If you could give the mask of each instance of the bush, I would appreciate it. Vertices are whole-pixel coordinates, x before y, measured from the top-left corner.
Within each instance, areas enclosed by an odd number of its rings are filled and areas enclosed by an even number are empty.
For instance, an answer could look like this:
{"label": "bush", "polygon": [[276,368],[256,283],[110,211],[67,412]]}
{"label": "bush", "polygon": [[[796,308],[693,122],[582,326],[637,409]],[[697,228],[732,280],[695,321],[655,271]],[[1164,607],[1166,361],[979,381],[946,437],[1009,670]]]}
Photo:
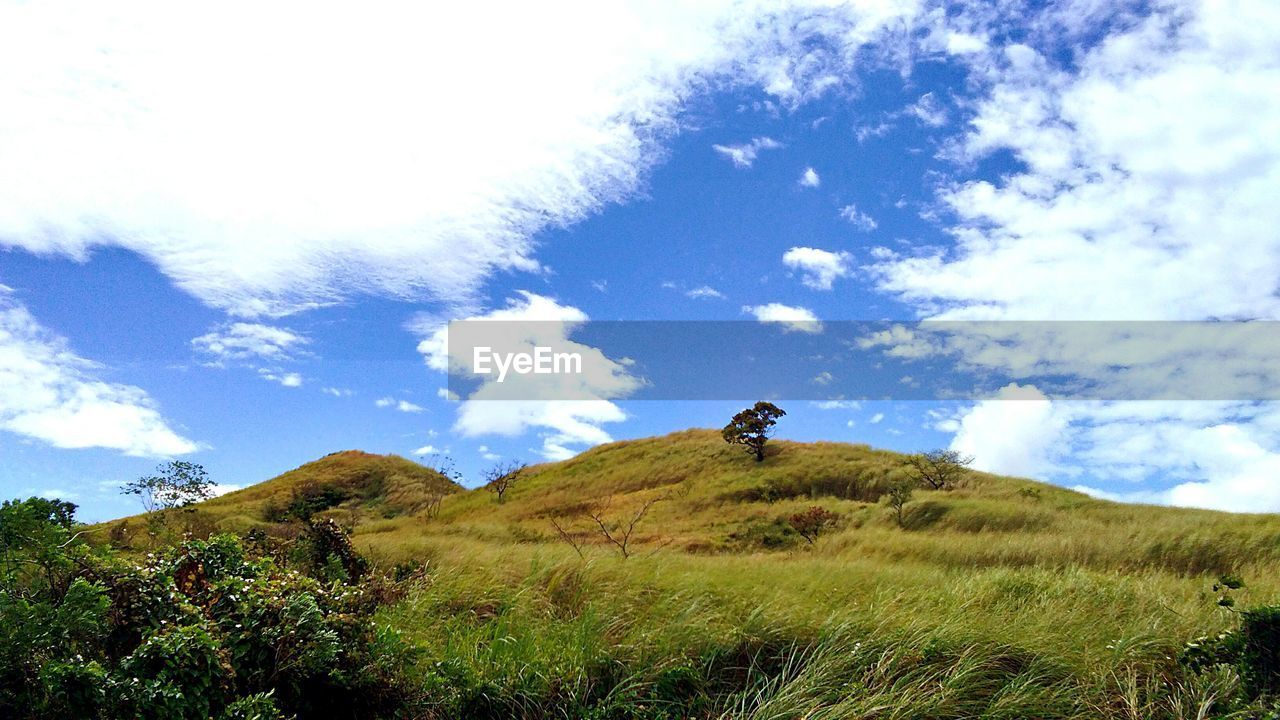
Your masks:
{"label": "bush", "polygon": [[249,553],[237,537],[226,535],[188,541],[137,563],[106,549],[88,548],[74,532],[76,526],[59,515],[64,509],[35,500],[0,507],[0,716],[17,720],[42,717],[273,720],[283,717],[387,717],[409,698],[405,674],[410,651],[394,632],[374,626],[372,614],[404,593],[393,581],[370,573],[340,527],[330,521],[313,522],[299,545],[303,561],[295,569],[269,555]]}

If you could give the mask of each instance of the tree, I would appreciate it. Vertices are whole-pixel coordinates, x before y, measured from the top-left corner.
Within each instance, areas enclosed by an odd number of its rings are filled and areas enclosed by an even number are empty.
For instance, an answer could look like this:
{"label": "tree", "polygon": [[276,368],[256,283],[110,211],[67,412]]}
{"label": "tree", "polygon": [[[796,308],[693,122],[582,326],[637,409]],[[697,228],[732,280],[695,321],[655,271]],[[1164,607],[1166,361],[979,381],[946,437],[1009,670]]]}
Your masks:
{"label": "tree", "polygon": [[157,467],[156,475],[141,477],[122,486],[121,490],[125,494],[138,496],[147,513],[183,507],[214,497],[214,485],[201,465],[183,461],[171,461]]}
{"label": "tree", "polygon": [[899,481],[890,486],[888,493],[888,504],[896,513],[897,524],[901,527],[905,527],[904,514],[904,508],[907,503],[911,501],[914,489],[914,484],[909,481]]}
{"label": "tree", "polygon": [[957,480],[967,472],[969,466],[975,459],[971,456],[963,455],[957,451],[939,449],[911,455],[907,462],[919,481],[936,490],[944,490],[951,489]]}
{"label": "tree", "polygon": [[[587,515],[594,522],[604,539],[615,546],[620,552],[623,559],[630,557],[630,545],[635,529],[656,502],[666,499],[665,495],[650,498],[644,501],[635,513],[625,522],[608,522],[604,516],[610,503],[606,502],[589,511]],[[561,532],[561,536],[568,541],[567,533]]]}
{"label": "tree", "polygon": [[722,436],[727,443],[744,445],[748,453],[754,455],[757,462],[763,461],[765,447],[778,419],[786,415],[785,411],[768,402],[760,401],[753,406],[736,414],[722,430]]}
{"label": "tree", "polygon": [[495,493],[499,504],[503,503],[505,494],[516,484],[523,470],[528,466],[524,463],[516,461],[496,464],[484,473],[483,478],[485,487],[491,492]]}
{"label": "tree", "polygon": [[813,506],[806,510],[792,515],[788,520],[788,524],[812,546],[817,539],[828,528],[836,524],[839,519],[840,515],[819,506]]}

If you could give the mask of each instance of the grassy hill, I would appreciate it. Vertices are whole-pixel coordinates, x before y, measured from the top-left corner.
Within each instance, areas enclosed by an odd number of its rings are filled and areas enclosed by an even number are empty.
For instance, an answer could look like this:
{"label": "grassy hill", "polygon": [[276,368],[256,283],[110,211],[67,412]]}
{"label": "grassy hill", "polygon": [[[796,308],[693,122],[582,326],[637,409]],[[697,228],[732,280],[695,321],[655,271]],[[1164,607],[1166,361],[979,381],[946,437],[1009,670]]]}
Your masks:
{"label": "grassy hill", "polygon": [[[405,460],[351,452],[335,454],[264,483],[200,505],[199,511],[220,528],[277,527],[270,514],[302,493],[341,487],[342,499],[319,512],[355,524],[355,544],[382,564],[427,563],[431,584],[384,616],[424,652],[424,680],[444,696],[444,717],[1002,718],[1228,718],[1221,702],[1240,680],[1227,672],[1189,676],[1176,660],[1187,640],[1231,627],[1235,617],[1215,606],[1211,584],[1218,573],[1235,572],[1247,579],[1242,604],[1274,603],[1280,596],[1280,517],[1110,503],[1035,481],[972,472],[949,491],[916,490],[899,523],[882,498],[889,485],[910,475],[903,456],[859,444],[774,442],[763,464],[725,443],[714,430],[690,430],[662,437],[608,444],[566,461],[529,467],[501,503],[485,489],[462,491],[434,472]],[[791,530],[786,518],[814,505],[838,514],[837,526],[811,545]],[[597,518],[616,535],[649,501],[655,501],[636,526],[628,559],[599,530]]]}
{"label": "grassy hill", "polygon": [[222,531],[239,532],[255,527],[267,527],[287,518],[292,510],[302,510],[347,521],[376,517],[405,517],[421,511],[443,497],[464,491],[460,485],[435,470],[396,455],[378,455],[354,450],[333,453],[268,480],[198,504],[195,510],[204,520],[198,524]]}

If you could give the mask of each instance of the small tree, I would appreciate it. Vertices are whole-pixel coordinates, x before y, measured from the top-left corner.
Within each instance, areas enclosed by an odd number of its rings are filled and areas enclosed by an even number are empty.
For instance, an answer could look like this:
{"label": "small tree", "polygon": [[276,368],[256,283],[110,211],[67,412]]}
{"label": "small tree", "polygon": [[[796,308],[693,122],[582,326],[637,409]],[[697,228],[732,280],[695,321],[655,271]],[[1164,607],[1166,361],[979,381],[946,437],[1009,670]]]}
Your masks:
{"label": "small tree", "polygon": [[840,515],[819,506],[813,506],[806,510],[792,515],[788,520],[788,524],[812,546],[818,537],[830,527],[834,526],[838,522]]}
{"label": "small tree", "polygon": [[141,477],[122,486],[121,491],[125,494],[139,497],[147,514],[184,507],[214,496],[214,485],[201,465],[184,461],[171,461],[157,467],[156,475]]}
{"label": "small tree", "polygon": [[521,473],[527,466],[524,462],[511,461],[504,463],[498,463],[486,471],[483,476],[484,484],[487,489],[495,494],[499,504],[503,503],[506,492],[512,488],[519,479]]}
{"label": "small tree", "polygon": [[910,456],[908,463],[919,481],[936,490],[944,490],[951,489],[959,478],[963,476],[974,459],[957,451],[938,449]]}
{"label": "small tree", "polygon": [[763,462],[765,446],[778,419],[786,415],[785,411],[768,402],[760,401],[753,406],[736,414],[722,430],[722,436],[727,443],[744,445],[748,453],[753,454],[757,462]]}
{"label": "small tree", "polygon": [[910,481],[899,481],[890,486],[888,493],[888,504],[896,512],[896,519],[899,527],[905,527],[904,512],[904,508],[907,503],[911,501],[914,490],[914,484]]}
{"label": "small tree", "polygon": [[[630,545],[635,529],[653,506],[667,496],[657,496],[645,500],[637,511],[625,522],[610,522],[605,519],[604,515],[608,508],[609,501],[587,512],[587,516],[595,523],[598,530],[605,540],[616,547],[624,560],[630,557],[631,552]],[[562,538],[568,540],[567,534],[560,530]]]}

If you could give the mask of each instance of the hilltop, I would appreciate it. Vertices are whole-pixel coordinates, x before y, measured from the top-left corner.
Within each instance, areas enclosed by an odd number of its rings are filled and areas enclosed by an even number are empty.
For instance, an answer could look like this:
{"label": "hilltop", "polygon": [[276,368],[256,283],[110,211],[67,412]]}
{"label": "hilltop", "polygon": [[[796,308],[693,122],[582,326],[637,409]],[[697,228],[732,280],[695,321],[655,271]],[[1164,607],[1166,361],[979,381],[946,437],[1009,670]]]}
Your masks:
{"label": "hilltop", "polygon": [[460,485],[437,471],[396,455],[379,455],[356,450],[347,450],[333,453],[262,482],[198,504],[194,509],[219,530],[236,532],[280,522],[301,513],[335,516],[338,520],[352,520],[409,516],[439,502],[443,497],[464,491]]}
{"label": "hilltop", "polygon": [[657,546],[688,553],[749,553],[794,550],[805,544],[786,519],[816,505],[840,516],[825,545],[857,545],[861,552],[890,559],[914,559],[956,566],[1085,566],[1110,569],[1156,566],[1178,573],[1227,572],[1241,559],[1280,560],[1280,517],[1113,503],[1039,481],[970,471],[950,490],[917,489],[905,508],[902,527],[883,502],[891,484],[912,477],[905,455],[860,444],[775,440],[764,463],[756,463],[738,447],[726,445],[716,430],[691,429],[662,436],[603,444],[568,460],[526,467],[502,503],[483,488],[466,489],[435,470],[395,455],[378,455],[352,450],[334,453],[263,482],[196,505],[203,526],[229,531],[276,527],[294,517],[291,506],[353,526],[357,543],[394,561],[412,559],[433,536],[468,537],[496,542],[555,544],[566,540],[555,525],[584,546],[609,546],[591,516],[616,524],[630,519],[646,503],[653,502],[634,529],[636,547]]}
{"label": "hilltop", "polygon": [[[816,717],[1185,718],[1216,715],[1239,682],[1234,674],[1191,674],[1177,659],[1190,639],[1231,629],[1236,617],[1218,607],[1212,587],[1220,572],[1240,574],[1249,584],[1236,593],[1246,607],[1280,598],[1280,517],[1112,503],[1032,480],[969,472],[947,491],[917,488],[900,521],[884,497],[889,486],[911,477],[907,456],[858,444],[774,441],[763,464],[724,442],[717,431],[697,429],[599,446],[568,460],[527,467],[502,501],[484,488],[466,490],[432,470],[402,458],[349,451],[321,458],[271,480],[195,506],[193,515],[211,529],[298,534],[292,506],[354,527],[353,543],[383,568],[421,567],[425,585],[379,617],[419,650],[439,717],[764,718]],[[814,506],[834,515],[834,526],[810,545],[787,520]],[[647,507],[634,529],[627,558],[600,530],[601,523],[615,534]]]}

